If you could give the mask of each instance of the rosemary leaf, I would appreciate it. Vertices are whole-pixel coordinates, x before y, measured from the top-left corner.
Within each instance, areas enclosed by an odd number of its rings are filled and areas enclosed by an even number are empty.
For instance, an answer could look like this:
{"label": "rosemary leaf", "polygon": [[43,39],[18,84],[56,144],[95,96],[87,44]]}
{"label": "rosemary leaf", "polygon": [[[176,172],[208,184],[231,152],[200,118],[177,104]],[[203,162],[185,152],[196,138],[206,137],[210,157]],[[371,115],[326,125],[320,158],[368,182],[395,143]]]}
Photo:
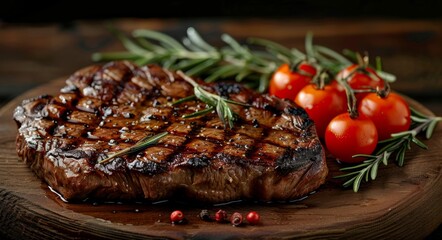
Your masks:
{"label": "rosemary leaf", "polygon": [[387,139],[384,139],[384,140],[377,142],[382,144],[390,142],[395,141],[398,139],[402,138],[406,136],[410,136],[408,135],[412,134],[412,131],[402,131],[404,132],[393,133],[389,136],[391,137]]}
{"label": "rosemary leaf", "polygon": [[344,178],[358,174],[360,173],[358,172],[354,171],[356,172],[352,172],[344,174],[337,176],[333,177],[336,178]]}
{"label": "rosemary leaf", "polygon": [[248,41],[249,43],[259,45],[265,47],[267,50],[269,52],[277,58],[272,60],[275,61],[276,59],[280,59],[283,61],[277,63],[279,64],[277,65],[282,64],[282,62],[288,63],[295,63],[305,59],[306,57],[307,56],[300,51],[296,49],[290,49],[278,43],[269,40],[258,38],[249,38]]}
{"label": "rosemary leaf", "polygon": [[121,42],[126,49],[133,53],[137,54],[141,56],[148,57],[148,58],[152,57],[152,53],[146,50],[130,39],[122,33],[116,30],[114,30],[114,33]]}
{"label": "rosemary leaf", "polygon": [[360,157],[371,158],[375,158],[375,156],[367,154],[358,154],[351,157]]}
{"label": "rosemary leaf", "polygon": [[371,180],[375,180],[377,175],[379,165],[379,161],[375,161],[371,168],[371,175],[370,173]]}
{"label": "rosemary leaf", "polygon": [[391,141],[390,143],[380,148],[377,152],[377,153],[381,154],[389,150],[390,149],[394,148],[396,145],[401,144],[396,141]]}
{"label": "rosemary leaf", "polygon": [[238,43],[234,38],[227,34],[223,34],[221,37],[223,41],[227,43],[232,49],[242,56],[246,57],[246,59],[249,59],[251,57],[249,51]]}
{"label": "rosemary leaf", "polygon": [[163,67],[167,69],[171,69],[173,65],[177,62],[178,58],[175,56],[171,56],[170,58],[164,61],[163,62]]}
{"label": "rosemary leaf", "polygon": [[287,57],[293,56],[290,50],[290,49],[280,44],[266,39],[258,38],[248,38],[248,42],[252,44],[255,44],[263,46],[269,49],[271,49],[278,53],[279,53]]}
{"label": "rosemary leaf", "polygon": [[390,73],[389,73],[382,71],[376,71],[376,72],[379,76],[380,77],[384,80],[389,82],[393,82],[396,81],[396,76]]}
{"label": "rosemary leaf", "polygon": [[231,103],[232,104],[246,107],[250,107],[250,105],[243,103],[235,101],[228,99],[224,99],[223,97],[223,101],[227,103]]}
{"label": "rosemary leaf", "polygon": [[139,29],[134,31],[133,31],[132,35],[137,38],[144,38],[153,39],[158,41],[166,48],[175,49],[173,50],[182,51],[187,51],[180,43],[173,38],[165,34],[155,31],[144,29]]}
{"label": "rosemary leaf", "polygon": [[148,64],[150,61],[150,59],[144,58],[139,58],[135,60],[134,59],[134,63],[141,66],[142,65]]}
{"label": "rosemary leaf", "polygon": [[186,71],[186,74],[191,76],[195,76],[205,71],[211,67],[212,67],[218,63],[219,59],[208,59],[190,69]]}
{"label": "rosemary leaf", "polygon": [[429,117],[424,114],[416,110],[415,108],[411,107],[410,106],[410,110],[412,114],[412,116],[414,116],[419,117],[425,119]]}
{"label": "rosemary leaf", "polygon": [[378,55],[376,58],[375,56],[375,60],[376,66],[375,64],[376,68],[376,71],[382,71],[382,61],[380,57]]}
{"label": "rosemary leaf", "polygon": [[411,150],[411,144],[412,140],[411,142],[412,138],[409,136],[408,136],[404,139],[406,140],[406,144],[407,150]]}
{"label": "rosemary leaf", "polygon": [[333,66],[338,65],[340,69],[344,67],[341,64],[327,58],[321,55],[320,53],[316,52],[314,56],[314,58],[320,62],[322,66],[326,66],[329,67]]}
{"label": "rosemary leaf", "polygon": [[[350,167],[346,167],[339,169],[342,171],[346,171],[351,170],[364,168],[365,167],[371,165],[371,161],[368,161],[364,162],[358,165],[348,166]],[[337,177],[339,177],[338,175]]]}
{"label": "rosemary leaf", "polygon": [[235,79],[237,82],[241,82],[244,79],[249,75],[252,74],[252,71],[248,70],[250,69],[245,69],[245,68],[241,70],[240,71],[235,77]]}
{"label": "rosemary leaf", "polygon": [[209,76],[204,79],[207,82],[213,82],[217,80],[219,78],[226,75],[228,73],[233,71],[234,72],[236,71],[237,67],[233,65],[224,65],[214,69],[214,71]]}
{"label": "rosemary leaf", "polygon": [[220,100],[219,98],[218,101],[216,104],[216,111],[220,120],[221,120],[224,126],[226,125],[226,118],[227,118],[225,109],[221,101]]}
{"label": "rosemary leaf", "polygon": [[382,157],[382,161],[384,165],[388,165],[388,160],[391,154],[391,152],[385,151],[384,153],[383,151]]}
{"label": "rosemary leaf", "polygon": [[343,187],[348,187],[353,184],[354,184],[356,178],[362,174],[360,172],[356,172],[357,175],[355,176],[343,183]]}
{"label": "rosemary leaf", "polygon": [[195,45],[188,37],[184,37],[186,38],[183,38],[182,42],[185,47],[194,52],[199,52],[203,51],[200,47]]}
{"label": "rosemary leaf", "polygon": [[166,50],[162,47],[156,45],[152,43],[146,39],[144,38],[138,37],[136,38],[135,38],[138,44],[145,49],[149,51],[156,52],[165,52]]}
{"label": "rosemary leaf", "polygon": [[[372,168],[371,168],[367,169],[367,170],[364,175],[365,177],[365,182],[368,182],[370,177],[370,170],[372,170]],[[373,165],[372,166],[373,168]]]}
{"label": "rosemary leaf", "polygon": [[195,86],[194,89],[194,93],[196,97],[207,104],[211,106],[216,106],[217,102],[217,99],[212,97],[204,90],[199,86]]}
{"label": "rosemary leaf", "polygon": [[186,119],[191,118],[199,117],[204,115],[213,111],[215,109],[212,107],[208,107],[210,108],[207,108],[203,110],[202,110],[189,114],[181,116]]}
{"label": "rosemary leaf", "polygon": [[411,116],[411,119],[415,122],[417,122],[422,123],[427,121],[427,119],[426,118],[422,118],[417,116]]}
{"label": "rosemary leaf", "polygon": [[269,76],[265,75],[261,75],[260,80],[259,78],[259,83],[258,92],[263,93],[265,92],[268,87],[269,82],[268,81]]}
{"label": "rosemary leaf", "polygon": [[415,137],[413,137],[412,139],[412,143],[413,142],[420,147],[424,149],[428,149],[428,147],[421,141]]}
{"label": "rosemary leaf", "polygon": [[308,32],[305,38],[305,47],[307,60],[310,61],[314,59],[317,57],[315,53],[315,51],[313,45],[313,36],[312,32]]}
{"label": "rosemary leaf", "polygon": [[176,105],[186,102],[191,101],[196,99],[196,96],[194,95],[190,95],[192,96],[185,97],[178,100],[172,103],[172,105]]}
{"label": "rosemary leaf", "polygon": [[194,59],[182,60],[174,66],[173,65],[172,70],[181,70],[185,71],[200,64],[206,60],[203,58],[196,58],[198,59]]}
{"label": "rosemary leaf", "polygon": [[433,133],[435,128],[437,125],[438,121],[442,121],[442,118],[435,118],[434,120],[430,122],[426,130],[426,135],[425,135],[427,139],[430,139]]}
{"label": "rosemary leaf", "polygon": [[324,46],[319,45],[315,45],[314,48],[320,53],[326,54],[327,55],[335,59],[340,63],[343,65],[348,65],[352,64],[352,62],[340,54],[333,50]]}
{"label": "rosemary leaf", "polygon": [[291,49],[290,50],[290,51],[293,57],[294,56],[295,58],[293,62],[297,62],[301,60],[306,58],[306,55],[297,49],[293,48]]}
{"label": "rosemary leaf", "polygon": [[187,31],[188,38],[194,45],[199,47],[202,51],[203,50],[211,52],[215,52],[216,50],[216,49],[205,41],[203,39],[194,28],[188,28]]}
{"label": "rosemary leaf", "polygon": [[343,49],[343,55],[348,56],[346,57],[350,58],[350,61],[353,62],[357,62],[357,56],[356,52],[353,51],[349,49]]}
{"label": "rosemary leaf", "polygon": [[236,118],[236,114],[234,114],[234,112],[228,107],[226,103],[224,103],[226,106],[227,111],[226,118],[229,124],[230,129],[232,129],[234,126],[234,121]]}
{"label": "rosemary leaf", "polygon": [[403,166],[405,158],[405,153],[406,149],[405,145],[403,146],[399,149],[399,150],[396,155],[396,159],[395,159],[399,166]]}
{"label": "rosemary leaf", "polygon": [[362,177],[363,177],[366,170],[364,171],[360,171],[362,172],[358,175],[356,177],[354,180],[353,186],[353,190],[354,192],[358,192],[362,179]]}

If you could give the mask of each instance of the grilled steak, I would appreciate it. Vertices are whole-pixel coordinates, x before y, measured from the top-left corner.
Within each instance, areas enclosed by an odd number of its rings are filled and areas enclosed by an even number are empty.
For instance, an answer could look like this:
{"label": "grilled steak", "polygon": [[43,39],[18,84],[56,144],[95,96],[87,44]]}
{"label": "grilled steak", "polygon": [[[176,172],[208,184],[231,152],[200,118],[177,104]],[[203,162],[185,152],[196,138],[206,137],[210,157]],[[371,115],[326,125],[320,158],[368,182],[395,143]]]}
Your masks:
{"label": "grilled steak", "polygon": [[[183,119],[182,115],[207,108],[203,102],[196,100],[171,106],[172,102],[193,94],[193,87],[176,74],[155,65],[139,67],[126,61],[91,66],[76,72],[66,80],[67,85],[55,96],[46,95],[27,100],[15,109],[14,118],[19,128],[16,141],[18,154],[37,175],[68,200],[97,199],[107,200],[144,199],[154,201],[173,198],[176,194],[193,200],[215,203],[244,199],[267,201],[297,199],[318,188],[325,180],[328,171],[325,161],[324,151],[316,134],[315,128],[305,111],[292,102],[256,93],[238,84],[223,82],[212,84],[200,83],[206,90],[238,102],[247,103],[248,107],[232,105],[232,109],[239,115],[232,129],[225,127],[215,112],[194,119]],[[132,146],[144,137],[165,131],[170,133],[156,144],[138,152],[116,158],[106,163],[97,163],[113,153]]]}

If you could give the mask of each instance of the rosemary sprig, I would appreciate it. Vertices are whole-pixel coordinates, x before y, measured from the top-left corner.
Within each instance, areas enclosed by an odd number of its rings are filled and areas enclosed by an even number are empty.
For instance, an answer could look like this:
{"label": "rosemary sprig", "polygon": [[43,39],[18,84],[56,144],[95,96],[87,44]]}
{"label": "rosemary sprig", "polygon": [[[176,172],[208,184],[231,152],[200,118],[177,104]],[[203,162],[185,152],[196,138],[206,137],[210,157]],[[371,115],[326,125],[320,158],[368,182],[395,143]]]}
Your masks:
{"label": "rosemary sprig", "polygon": [[108,162],[113,159],[117,157],[134,153],[141,151],[152,145],[156,144],[159,140],[168,134],[168,132],[163,132],[152,136],[147,136],[137,142],[134,146],[127,148],[115,153],[100,161],[97,163],[102,164]]}
{"label": "rosemary sprig", "polygon": [[279,64],[279,60],[271,54],[261,52],[249,49],[247,45],[242,45],[236,40],[228,34],[222,34],[221,39],[226,45],[220,48],[217,48],[207,43],[194,28],[188,28],[186,37],[180,42],[165,34],[155,31],[144,29],[139,29],[132,32],[132,36],[128,37],[114,29],[113,31],[120,40],[128,52],[93,53],[92,58],[95,61],[130,60],[140,65],[151,63],[161,64],[164,67],[173,70],[181,70],[190,76],[197,76],[202,77],[208,82],[229,78],[234,79],[239,82],[243,82],[257,88],[260,92],[264,92],[267,88],[268,80]]}
{"label": "rosemary sprig", "polygon": [[[174,71],[180,70],[191,76],[197,76],[202,78],[207,82],[229,79],[244,83],[248,87],[255,89],[262,93],[267,90],[271,76],[282,63],[287,63],[292,67],[305,60],[329,73],[333,76],[343,69],[356,61],[356,53],[344,48],[343,55],[325,46],[313,44],[313,34],[309,32],[305,39],[305,53],[293,48],[288,48],[278,43],[266,39],[254,38],[247,38],[247,44],[241,44],[228,34],[222,34],[221,39],[225,45],[218,48],[207,43],[194,28],[188,28],[186,37],[180,42],[170,36],[160,32],[144,29],[136,29],[129,37],[115,29],[111,29],[128,51],[95,53],[91,57],[95,61],[129,60],[141,65],[155,63]],[[396,77],[377,68],[378,75],[387,81],[394,81]],[[264,52],[258,48],[265,48]]]}
{"label": "rosemary sprig", "polygon": [[236,117],[236,115],[229,106],[228,103],[248,107],[249,105],[227,99],[215,94],[209,92],[205,90],[196,82],[191,78],[179,70],[177,73],[179,75],[186,81],[191,84],[194,88],[194,95],[184,98],[175,101],[172,105],[176,105],[188,101],[193,100],[196,98],[202,101],[208,105],[208,108],[183,116],[183,118],[192,118],[201,116],[211,112],[215,110],[225,127],[226,127],[227,123],[232,130],[233,126],[233,123]]}
{"label": "rosemary sprig", "polygon": [[434,117],[425,115],[410,107],[412,114],[411,118],[412,120],[412,129],[407,131],[399,132],[401,133],[392,134],[391,138],[379,142],[379,147],[374,155],[356,155],[352,157],[365,157],[368,159],[358,165],[342,168],[339,170],[349,172],[343,175],[335,176],[335,178],[347,178],[348,180],[342,184],[346,187],[352,186],[355,193],[359,190],[362,180],[366,182],[376,179],[380,163],[387,165],[390,158],[394,156],[395,160],[399,166],[404,166],[405,155],[406,151],[411,149],[411,142],[422,148],[427,149],[427,146],[422,141],[417,138],[418,134],[425,132],[426,139],[430,138],[438,122],[442,122],[442,117]]}

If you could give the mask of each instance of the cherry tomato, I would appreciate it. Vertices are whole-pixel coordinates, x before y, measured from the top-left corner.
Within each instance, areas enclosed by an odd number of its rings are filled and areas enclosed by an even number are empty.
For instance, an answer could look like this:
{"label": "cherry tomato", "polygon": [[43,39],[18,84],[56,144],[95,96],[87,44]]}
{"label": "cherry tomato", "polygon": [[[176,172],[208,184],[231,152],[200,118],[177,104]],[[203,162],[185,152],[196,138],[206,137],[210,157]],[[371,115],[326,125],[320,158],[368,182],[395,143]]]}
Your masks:
{"label": "cherry tomato", "polygon": [[310,83],[313,77],[316,73],[316,69],[312,66],[306,63],[302,63],[293,71],[291,70],[288,64],[282,64],[275,72],[272,76],[270,80],[269,89],[269,94],[276,96],[280,98],[294,99],[294,98],[300,90],[303,87]]}
{"label": "cherry tomato", "polygon": [[326,129],[325,134],[325,140],[326,146],[330,153],[340,161],[347,163],[356,163],[361,162],[365,159],[361,157],[354,158],[351,156],[358,154],[371,154],[374,150],[378,142],[378,135],[376,127],[372,120],[364,116],[360,116],[354,119],[350,117],[349,113],[343,113],[332,119]]}
{"label": "cherry tomato", "polygon": [[257,225],[258,224],[260,219],[260,215],[255,211],[253,211],[249,212],[246,216],[247,222],[248,220],[249,224],[253,225]]}
{"label": "cherry tomato", "polygon": [[345,92],[342,88],[336,81],[332,81],[329,85],[327,85],[322,89],[318,89],[314,84],[310,84],[301,89],[295,98],[295,102],[300,106],[305,109],[309,116],[315,123],[316,129],[319,137],[323,139],[324,138],[325,130],[329,122],[336,116],[347,111],[347,101]]}
{"label": "cherry tomato", "polygon": [[[384,80],[379,77],[374,69],[370,67],[362,67],[358,64],[354,64],[347,67],[342,70],[337,74],[337,78],[346,79],[351,88],[355,90],[361,90],[374,89],[378,88],[382,89],[386,86]],[[359,101],[369,93],[356,93],[356,96]]]}
{"label": "cherry tomato", "polygon": [[384,98],[382,98],[375,93],[370,93],[362,99],[359,105],[358,110],[360,114],[370,118],[376,126],[379,136],[379,140],[382,140],[390,138],[392,133],[402,132],[408,130],[411,124],[410,111],[409,107],[405,100],[399,95],[395,93],[390,93]]}

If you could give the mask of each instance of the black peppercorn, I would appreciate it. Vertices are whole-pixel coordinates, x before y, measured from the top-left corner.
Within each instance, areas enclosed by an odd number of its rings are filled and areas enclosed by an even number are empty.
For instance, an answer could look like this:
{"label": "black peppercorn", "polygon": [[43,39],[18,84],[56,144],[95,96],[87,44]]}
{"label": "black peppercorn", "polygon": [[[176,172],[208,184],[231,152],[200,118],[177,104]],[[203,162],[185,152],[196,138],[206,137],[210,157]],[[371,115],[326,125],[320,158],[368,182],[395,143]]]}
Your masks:
{"label": "black peppercorn", "polygon": [[205,209],[201,211],[199,215],[200,218],[204,221],[212,221],[212,219],[210,215],[208,210]]}

